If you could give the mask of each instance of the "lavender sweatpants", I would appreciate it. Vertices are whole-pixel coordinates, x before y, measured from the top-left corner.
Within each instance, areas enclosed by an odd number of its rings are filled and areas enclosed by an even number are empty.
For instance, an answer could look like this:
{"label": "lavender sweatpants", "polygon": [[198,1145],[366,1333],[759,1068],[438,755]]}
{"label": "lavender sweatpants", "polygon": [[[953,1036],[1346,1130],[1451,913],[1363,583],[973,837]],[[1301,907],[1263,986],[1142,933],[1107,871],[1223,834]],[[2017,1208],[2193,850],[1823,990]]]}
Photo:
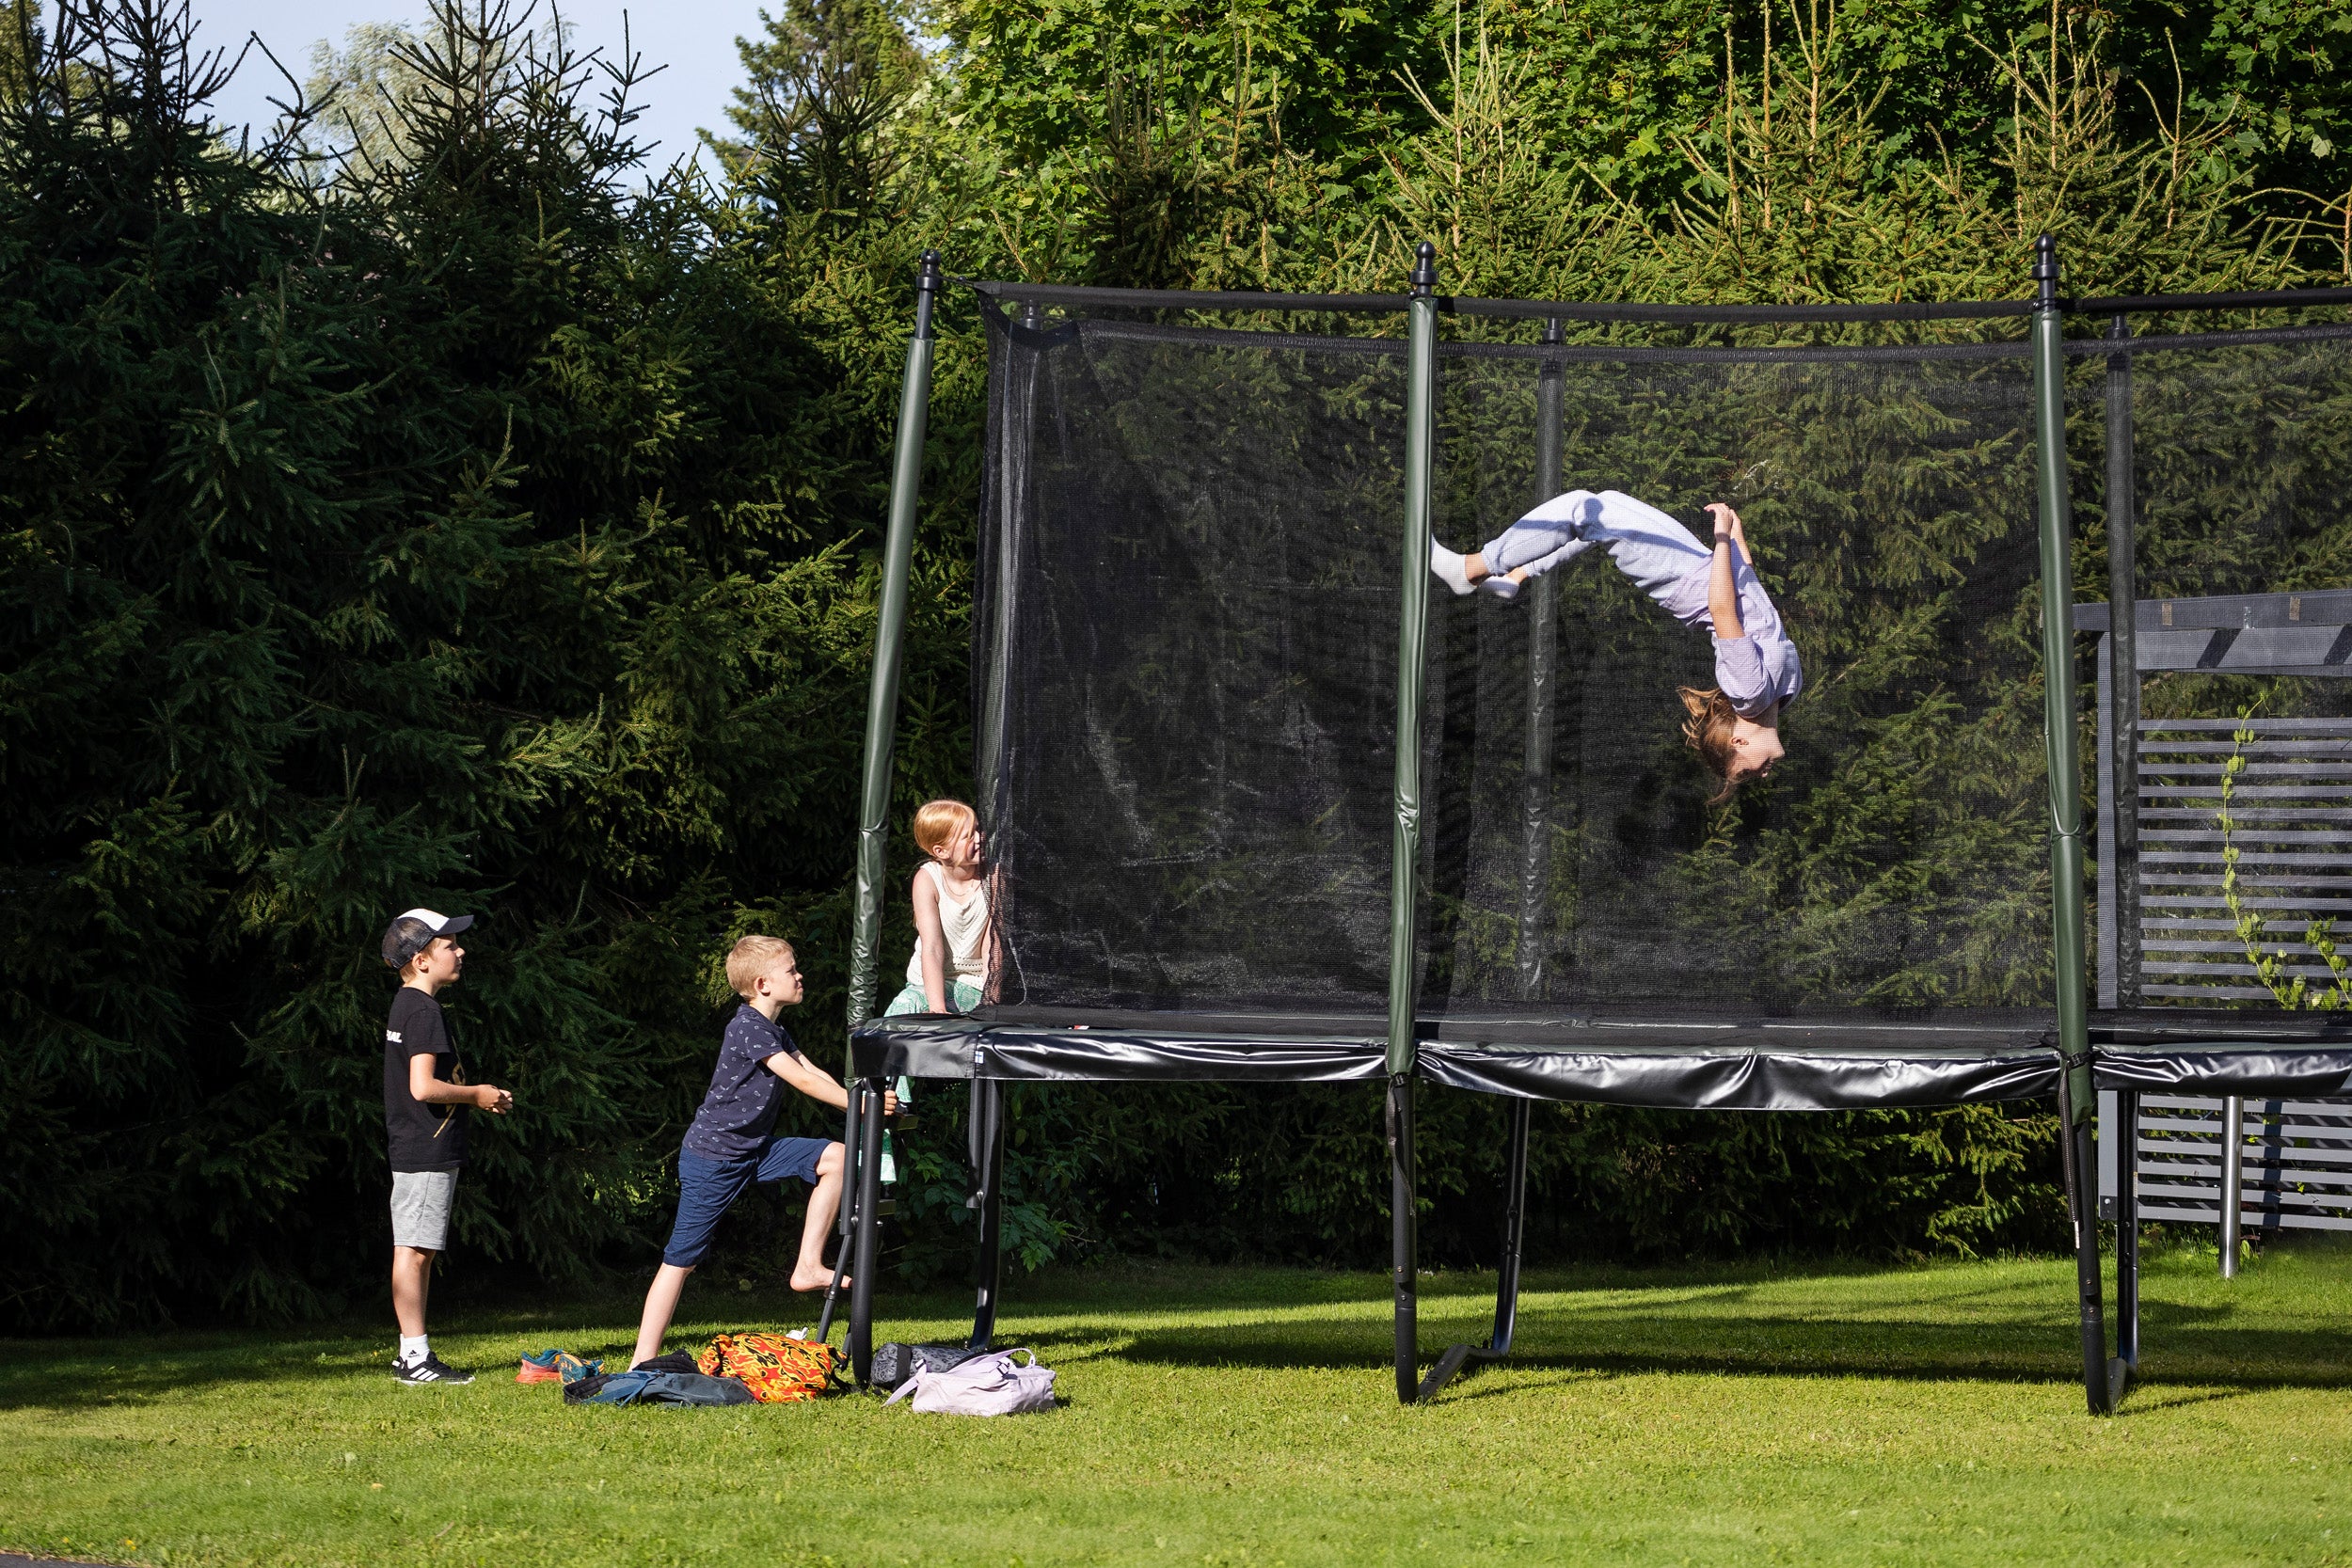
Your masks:
{"label": "lavender sweatpants", "polygon": [[[1614,564],[1646,593],[1682,618],[1689,591],[1676,592],[1696,573],[1707,572],[1713,551],[1673,517],[1630,496],[1613,491],[1572,490],[1536,506],[1483,548],[1487,570],[1500,575],[1523,566],[1538,577],[1596,546],[1606,546]],[[1702,591],[1696,602],[1702,610],[1706,602]]]}

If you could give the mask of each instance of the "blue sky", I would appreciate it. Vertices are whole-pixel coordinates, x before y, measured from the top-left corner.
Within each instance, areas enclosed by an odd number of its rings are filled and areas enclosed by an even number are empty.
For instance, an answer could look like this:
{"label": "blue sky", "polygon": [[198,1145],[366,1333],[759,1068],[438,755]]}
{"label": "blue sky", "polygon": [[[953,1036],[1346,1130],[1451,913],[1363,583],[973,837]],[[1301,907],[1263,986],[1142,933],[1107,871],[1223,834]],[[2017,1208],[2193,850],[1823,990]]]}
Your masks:
{"label": "blue sky", "polygon": [[[642,141],[660,141],[652,159],[660,166],[694,148],[697,128],[724,129],[723,112],[730,90],[742,79],[734,40],[760,32],[759,0],[669,0],[624,5],[621,0],[570,0],[562,9],[580,50],[602,46],[610,58],[619,56],[625,11],[631,39],[646,68],[667,67],[640,89],[646,110],[635,127]],[[347,28],[366,22],[420,22],[427,9],[421,0],[192,0],[199,47],[227,47],[232,56],[248,33],[256,33],[297,77],[308,76],[311,46],[323,39],[341,46]],[[270,97],[286,95],[283,81],[256,50],[215,106],[217,117],[233,124],[271,119]],[[541,0],[532,22],[545,20],[548,0]]]}

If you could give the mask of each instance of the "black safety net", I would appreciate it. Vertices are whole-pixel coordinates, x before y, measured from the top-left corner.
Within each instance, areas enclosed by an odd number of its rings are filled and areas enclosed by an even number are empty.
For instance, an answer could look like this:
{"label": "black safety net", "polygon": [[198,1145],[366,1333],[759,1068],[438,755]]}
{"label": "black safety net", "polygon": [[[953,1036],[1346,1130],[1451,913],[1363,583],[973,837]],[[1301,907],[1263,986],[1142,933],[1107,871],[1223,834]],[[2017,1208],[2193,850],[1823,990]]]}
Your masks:
{"label": "black safety net", "polygon": [[1386,989],[1405,378],[1398,344],[1266,334],[1187,332],[1057,310],[1041,331],[992,316],[991,438],[978,566],[974,667],[981,818],[1006,889],[995,904],[1007,955],[1001,992],[1008,1005],[1210,1010],[1375,1006]]}
{"label": "black safety net", "polygon": [[[1809,1019],[1948,1051],[1963,1026],[2003,1047],[2044,1041],[2052,981],[2030,366],[2017,320],[1568,325],[1549,343],[1540,320],[1456,316],[1440,329],[1435,533],[1454,550],[1476,550],[1561,489],[1628,492],[1705,536],[1704,502],[1731,502],[1805,676],[1779,721],[1786,758],[1726,800],[1684,739],[1685,690],[1714,687],[1715,649],[1594,547],[1508,599],[1432,586],[1422,750],[1420,1010],[1432,1037],[1562,1049],[1578,1027]],[[1076,293],[1049,300],[987,300],[992,405],[974,655],[982,816],[1000,871],[1001,1019],[1154,1015],[1169,1028],[1376,1032],[1387,1000],[1406,362],[1401,317],[1216,312]],[[2112,364],[2128,364],[2142,597],[2318,593],[2344,584],[2347,538],[2326,504],[2352,477],[2352,340],[2312,330],[2068,343],[2079,598],[2103,599]],[[2325,678],[2149,673],[2146,713],[2230,719],[2251,703],[2296,719],[2348,712]],[[2085,781],[2102,802],[2115,791],[2094,736],[2103,686],[2083,640]],[[2142,823],[2144,856],[2180,824]]]}
{"label": "black safety net", "polygon": [[[1434,615],[1424,764],[1430,797],[1422,997],[1430,1014],[1564,1008],[1661,1014],[2033,1007],[2049,997],[2046,910],[2028,377],[2019,344],[1993,350],[1582,353],[1557,361],[1565,486],[1630,493],[1704,533],[1703,502],[1727,500],[1742,515],[1756,564],[1804,661],[1805,688],[1782,716],[1783,762],[1727,803],[1685,742],[1683,691],[1715,687],[1713,640],[1670,617],[1600,550],[1588,551],[1516,602],[1444,594]],[[1438,534],[1465,550],[1502,532],[1543,489],[1532,463],[1546,360],[1467,349],[1442,362]]]}
{"label": "black safety net", "polygon": [[2123,678],[2107,607],[2079,619],[2097,650],[2085,663],[2085,703],[2095,718],[2085,770],[2097,812],[2094,963],[2097,997],[2106,1006],[2341,1012],[2352,1000],[2352,971],[2331,960],[2333,922],[2352,913],[2352,530],[2343,500],[2352,490],[2352,329],[2338,324],[2238,331],[2202,319],[2138,321],[2136,337],[2071,342],[2070,446],[2077,505],[2080,597],[2108,599],[2119,523],[2134,597],[2137,689]]}

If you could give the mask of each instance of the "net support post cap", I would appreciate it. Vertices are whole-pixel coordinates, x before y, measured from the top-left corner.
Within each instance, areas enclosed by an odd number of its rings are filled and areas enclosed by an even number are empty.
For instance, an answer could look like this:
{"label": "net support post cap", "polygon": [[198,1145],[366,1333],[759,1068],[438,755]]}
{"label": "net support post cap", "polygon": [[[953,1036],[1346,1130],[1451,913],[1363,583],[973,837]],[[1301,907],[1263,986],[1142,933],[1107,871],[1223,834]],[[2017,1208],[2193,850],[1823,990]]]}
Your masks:
{"label": "net support post cap", "polygon": [[1438,277],[1435,261],[1436,251],[1432,242],[1423,240],[1415,247],[1416,265],[1410,276],[1413,294],[1425,297],[1434,293]]}
{"label": "net support post cap", "polygon": [[2044,232],[2036,238],[2031,276],[2037,286],[2037,305],[2042,309],[2055,310],[2058,306],[2059,267],[2054,237]]}
{"label": "net support post cap", "polygon": [[917,341],[928,341],[934,337],[932,323],[933,309],[943,284],[941,259],[937,249],[927,248],[919,258],[914,336]]}

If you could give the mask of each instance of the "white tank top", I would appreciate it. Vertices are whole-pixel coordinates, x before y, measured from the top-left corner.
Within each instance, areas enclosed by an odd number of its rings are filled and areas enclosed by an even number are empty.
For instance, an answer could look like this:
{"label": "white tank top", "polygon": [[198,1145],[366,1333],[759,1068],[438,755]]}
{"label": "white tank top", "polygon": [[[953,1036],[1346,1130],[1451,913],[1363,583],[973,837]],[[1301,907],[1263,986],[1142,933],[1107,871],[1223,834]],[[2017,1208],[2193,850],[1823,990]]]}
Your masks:
{"label": "white tank top", "polygon": [[[938,912],[947,949],[946,977],[950,985],[959,980],[977,988],[984,986],[986,975],[985,938],[988,927],[989,904],[985,879],[977,882],[968,896],[959,902],[948,889],[943,869],[934,862],[922,868],[931,877],[938,895]],[[919,933],[907,973],[908,983],[918,987],[924,984],[922,938]]]}

